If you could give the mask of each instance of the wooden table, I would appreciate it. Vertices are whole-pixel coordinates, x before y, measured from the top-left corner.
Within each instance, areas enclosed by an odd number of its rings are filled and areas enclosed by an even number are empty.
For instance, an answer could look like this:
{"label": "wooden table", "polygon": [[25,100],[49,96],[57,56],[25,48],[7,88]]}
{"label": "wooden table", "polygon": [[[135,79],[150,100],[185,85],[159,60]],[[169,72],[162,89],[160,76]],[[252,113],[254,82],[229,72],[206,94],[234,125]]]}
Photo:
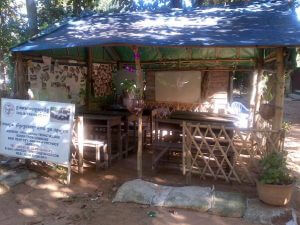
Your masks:
{"label": "wooden table", "polygon": [[[97,113],[81,113],[77,115],[78,142],[79,154],[79,165],[80,171],[83,171],[83,142],[79,140],[84,140],[84,123],[85,121],[96,126],[99,127],[105,128],[106,130],[107,145],[107,149],[109,157],[108,162],[109,160],[109,164],[111,164],[111,160],[117,157],[121,158],[122,154],[122,150],[121,131],[122,116],[118,115],[109,115]],[[118,154],[114,155],[110,154],[112,153],[112,128],[117,126],[118,130]]]}
{"label": "wooden table", "polygon": [[[234,117],[225,116],[221,116],[217,114],[207,113],[190,112],[180,111],[176,111],[171,114],[168,118],[164,119],[155,119],[155,141],[153,146],[154,150],[159,149],[158,155],[153,154],[152,168],[155,169],[159,162],[166,153],[172,150],[173,151],[180,153],[182,152],[182,125],[183,121],[194,123],[199,123],[203,125],[209,125],[218,127],[223,126],[226,128],[230,127],[234,127],[234,123],[235,119]],[[170,136],[171,132],[172,134],[173,140],[163,137],[162,131],[166,131],[168,135],[166,137]],[[178,167],[177,165],[173,165],[169,167]],[[230,134],[230,130],[227,132]]]}
{"label": "wooden table", "polygon": [[192,112],[180,111],[176,111],[170,115],[170,119],[174,119],[201,123],[201,124],[220,125],[230,126],[234,126],[234,122],[236,121],[236,118],[231,116],[225,115],[221,115],[212,113],[200,112]]}
{"label": "wooden table", "polygon": [[[106,115],[117,115],[122,117],[122,118],[124,133],[122,136],[124,139],[124,150],[122,154],[125,158],[127,157],[129,152],[134,150],[137,149],[137,132],[138,116],[125,110],[110,110],[108,111],[104,111],[100,112],[101,114]],[[143,141],[144,147],[146,144],[146,135],[147,129],[145,125],[149,123],[150,123],[149,131],[150,135],[150,143],[152,143],[152,126],[151,111],[144,110],[143,115]],[[134,141],[132,145],[129,145],[129,132],[130,124],[133,124],[133,137]]]}
{"label": "wooden table", "polygon": [[[101,111],[100,114],[105,115],[120,116],[122,120],[124,127],[124,148],[125,148],[121,155],[126,157],[128,156],[128,152],[133,150],[136,148],[137,142],[136,144],[136,139],[137,135],[136,130],[138,118],[135,114],[130,113],[129,111],[121,110],[110,110],[108,111]],[[129,146],[129,127],[130,123],[133,123],[133,132],[134,144],[131,146]]]}

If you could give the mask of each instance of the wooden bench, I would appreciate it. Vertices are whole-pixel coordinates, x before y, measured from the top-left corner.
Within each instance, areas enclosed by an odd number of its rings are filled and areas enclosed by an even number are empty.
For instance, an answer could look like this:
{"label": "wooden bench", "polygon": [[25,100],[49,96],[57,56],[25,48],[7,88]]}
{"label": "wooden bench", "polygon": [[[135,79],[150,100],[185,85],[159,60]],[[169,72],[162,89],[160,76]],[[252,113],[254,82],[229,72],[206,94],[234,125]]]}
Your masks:
{"label": "wooden bench", "polygon": [[[91,140],[86,139],[84,140],[83,141],[84,150],[85,152],[85,148],[92,148],[95,150],[96,166],[96,167],[97,172],[101,167],[108,168],[109,158],[107,150],[107,143],[106,145],[103,141]],[[73,140],[73,144],[75,147],[76,151],[78,151],[78,140]],[[103,159],[104,160],[101,160],[101,151],[102,149]],[[78,156],[79,157],[79,153]],[[77,159],[79,160],[79,158]]]}

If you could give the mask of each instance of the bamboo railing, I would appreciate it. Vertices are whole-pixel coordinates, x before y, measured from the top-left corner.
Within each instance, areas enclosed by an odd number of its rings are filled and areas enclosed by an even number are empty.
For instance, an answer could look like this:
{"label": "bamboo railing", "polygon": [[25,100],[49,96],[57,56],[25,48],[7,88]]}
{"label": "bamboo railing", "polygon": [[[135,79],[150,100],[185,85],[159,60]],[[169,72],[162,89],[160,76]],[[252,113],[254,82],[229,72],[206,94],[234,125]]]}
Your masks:
{"label": "bamboo railing", "polygon": [[239,183],[255,183],[259,170],[259,159],[266,153],[272,151],[283,151],[284,135],[284,131],[282,130],[277,131],[271,130],[241,129],[234,127],[215,126],[196,124],[185,122],[183,122],[182,127],[183,131],[182,140],[183,151],[182,158],[182,167],[183,173],[187,178],[187,182],[190,183],[192,174],[198,174],[202,180],[208,177],[213,177],[215,180],[222,179],[228,182],[235,181]]}

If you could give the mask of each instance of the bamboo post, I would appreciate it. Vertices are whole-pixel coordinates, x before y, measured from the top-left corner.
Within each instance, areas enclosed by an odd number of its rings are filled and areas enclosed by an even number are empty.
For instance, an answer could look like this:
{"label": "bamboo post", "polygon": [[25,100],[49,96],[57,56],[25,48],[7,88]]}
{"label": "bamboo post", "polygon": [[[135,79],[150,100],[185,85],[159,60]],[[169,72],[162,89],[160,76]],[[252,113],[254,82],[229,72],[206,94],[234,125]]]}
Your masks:
{"label": "bamboo post", "polygon": [[257,93],[257,86],[258,70],[258,66],[256,63],[256,67],[253,73],[252,82],[252,88],[250,102],[250,114],[248,123],[248,127],[253,127],[254,122],[253,120],[255,113],[255,100]]}
{"label": "bamboo post", "polygon": [[182,168],[183,176],[187,175],[186,174],[186,148],[185,144],[186,146],[186,140],[185,142],[186,138],[185,132],[186,126],[186,121],[183,121],[182,128]]}
{"label": "bamboo post", "polygon": [[[23,57],[22,53],[16,53],[15,68],[14,77],[15,75],[15,84],[14,93],[16,97],[17,98],[22,99],[26,99],[28,98],[27,80],[25,75],[25,71],[26,72],[24,68]],[[29,159],[25,159],[25,164],[27,168],[30,168],[31,162],[31,160]]]}
{"label": "bamboo post", "polygon": [[277,130],[281,129],[282,125],[283,117],[284,95],[285,83],[285,76],[284,57],[284,49],[281,47],[276,49],[276,57],[277,69],[276,78],[275,97],[275,115],[272,121],[272,128],[273,130]]}
{"label": "bamboo post", "polygon": [[86,107],[89,108],[89,101],[91,93],[91,84],[93,69],[93,55],[92,48],[88,47],[87,50],[87,75],[86,84],[86,88],[85,103]]}
{"label": "bamboo post", "polygon": [[[142,113],[141,111],[138,115],[138,142],[137,161],[137,166],[138,178],[142,178],[142,156],[143,140],[142,121]],[[140,56],[139,54],[138,47],[134,46],[133,48],[135,63],[137,77],[136,82],[137,80],[137,88],[139,91],[139,97],[142,98],[143,94],[143,78],[140,60]]]}
{"label": "bamboo post", "polygon": [[106,132],[107,144],[108,160],[108,164],[106,164],[110,166],[112,162],[112,129],[111,122],[109,119],[107,122],[107,128]]}
{"label": "bamboo post", "polygon": [[69,164],[67,168],[67,181],[66,179],[67,185],[70,185],[71,181],[71,173],[72,171],[71,166],[71,162],[69,162]]}
{"label": "bamboo post", "polygon": [[[194,137],[190,135],[187,135],[186,142],[187,149],[186,154],[186,160],[185,164],[188,171],[186,173],[186,185],[190,185],[191,184],[192,168],[192,140]],[[192,134],[192,127],[186,124],[186,129],[190,132],[188,133]]]}
{"label": "bamboo post", "polygon": [[233,101],[233,79],[234,73],[231,72],[229,75],[228,88],[228,101],[229,105],[231,105]]}
{"label": "bamboo post", "polygon": [[16,93],[15,93],[17,97],[22,99],[26,99],[27,94],[27,90],[26,86],[27,80],[25,76],[25,73],[23,61],[23,57],[21,53],[16,53],[16,62],[15,69],[16,67],[15,73],[16,89]]}
{"label": "bamboo post", "polygon": [[257,127],[258,119],[258,115],[261,102],[261,98],[263,90],[262,84],[263,80],[263,63],[264,65],[263,56],[263,52],[260,48],[259,51],[259,55],[257,63],[257,81],[256,86],[255,105],[253,117],[253,128],[256,129]]}
{"label": "bamboo post", "polygon": [[83,158],[84,138],[84,130],[83,117],[81,116],[79,116],[77,122],[78,141],[78,172],[81,174],[83,174]]}

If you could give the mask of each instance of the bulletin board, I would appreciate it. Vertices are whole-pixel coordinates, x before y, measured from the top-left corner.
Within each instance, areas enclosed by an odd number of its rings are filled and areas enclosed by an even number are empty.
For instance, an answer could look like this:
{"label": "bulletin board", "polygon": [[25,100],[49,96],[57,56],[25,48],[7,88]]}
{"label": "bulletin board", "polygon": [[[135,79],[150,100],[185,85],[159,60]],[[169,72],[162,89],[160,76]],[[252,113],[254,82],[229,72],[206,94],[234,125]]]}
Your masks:
{"label": "bulletin board", "polygon": [[32,98],[38,100],[51,101],[64,102],[78,104],[83,104],[86,78],[87,74],[87,68],[83,66],[61,65],[56,61],[53,63],[51,63],[51,59],[47,60],[43,63],[28,61],[28,74],[29,88],[32,93]]}

